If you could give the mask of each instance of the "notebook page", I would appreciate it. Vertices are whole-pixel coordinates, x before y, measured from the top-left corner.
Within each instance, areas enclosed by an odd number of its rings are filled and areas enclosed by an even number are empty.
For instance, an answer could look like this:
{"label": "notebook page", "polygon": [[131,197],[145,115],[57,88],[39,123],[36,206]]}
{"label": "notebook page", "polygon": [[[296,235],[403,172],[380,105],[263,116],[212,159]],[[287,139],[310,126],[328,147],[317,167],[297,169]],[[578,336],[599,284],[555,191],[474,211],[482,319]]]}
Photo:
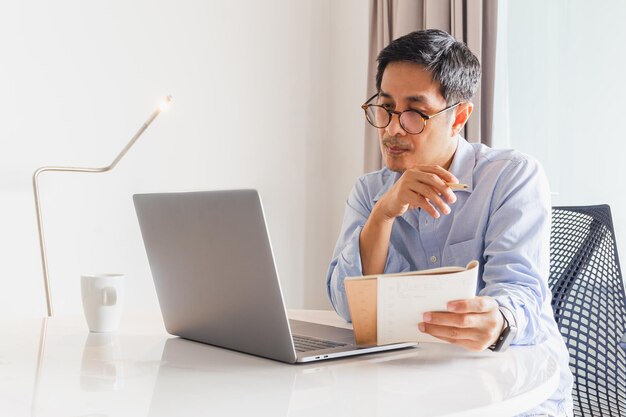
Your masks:
{"label": "notebook page", "polygon": [[454,300],[474,298],[476,292],[478,267],[477,263],[471,263],[469,269],[447,274],[402,276],[390,277],[380,276],[377,281],[378,287],[378,311],[377,317],[378,345],[408,341],[425,342],[444,342],[427,334],[421,333],[416,325],[423,320],[423,313],[430,311],[446,311],[447,303]]}

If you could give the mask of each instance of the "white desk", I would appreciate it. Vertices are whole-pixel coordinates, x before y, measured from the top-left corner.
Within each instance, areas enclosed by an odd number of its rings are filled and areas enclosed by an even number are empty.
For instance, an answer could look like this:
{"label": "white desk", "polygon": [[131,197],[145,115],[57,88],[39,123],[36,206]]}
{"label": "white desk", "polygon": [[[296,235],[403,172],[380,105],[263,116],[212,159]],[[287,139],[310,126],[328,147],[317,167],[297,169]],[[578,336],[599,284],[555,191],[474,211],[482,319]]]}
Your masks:
{"label": "white desk", "polygon": [[[43,326],[40,320],[0,322],[0,416],[21,416],[236,416],[240,415],[281,416],[501,416],[516,414],[544,401],[557,388],[558,378],[556,363],[542,346],[513,348],[504,353],[471,353],[449,345],[425,345],[414,349],[299,365],[290,365],[171,337],[165,333],[160,317],[126,317],[119,332],[115,334],[89,334],[82,317],[54,318],[47,321],[42,360],[38,363]],[[343,324],[333,312],[290,311],[290,317],[330,324]]]}

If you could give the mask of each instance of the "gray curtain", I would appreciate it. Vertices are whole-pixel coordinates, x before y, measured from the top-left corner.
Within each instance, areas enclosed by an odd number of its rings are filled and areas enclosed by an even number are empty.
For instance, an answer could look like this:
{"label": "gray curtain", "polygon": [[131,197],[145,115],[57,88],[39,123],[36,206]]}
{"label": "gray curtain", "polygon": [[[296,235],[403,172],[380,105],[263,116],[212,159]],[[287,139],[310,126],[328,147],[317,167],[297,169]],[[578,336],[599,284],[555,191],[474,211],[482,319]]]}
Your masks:
{"label": "gray curtain", "polygon": [[[481,142],[491,146],[494,95],[495,61],[497,22],[497,0],[370,0],[369,66],[367,90],[364,98],[371,96],[375,91],[376,58],[380,50],[392,40],[416,30],[427,29],[440,29],[449,33],[459,40],[465,42],[481,61],[482,73],[481,84],[473,99],[474,111],[462,133],[469,142]],[[366,128],[364,163],[365,172],[377,170],[383,166],[375,129]]]}

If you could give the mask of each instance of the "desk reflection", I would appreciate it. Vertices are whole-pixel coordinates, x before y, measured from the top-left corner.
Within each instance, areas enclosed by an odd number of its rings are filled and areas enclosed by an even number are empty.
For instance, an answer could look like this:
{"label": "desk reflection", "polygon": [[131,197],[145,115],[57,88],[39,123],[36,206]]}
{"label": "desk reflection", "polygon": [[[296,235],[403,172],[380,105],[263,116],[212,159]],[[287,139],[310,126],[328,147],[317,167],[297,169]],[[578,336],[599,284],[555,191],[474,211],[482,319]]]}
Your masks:
{"label": "desk reflection", "polygon": [[40,362],[40,368],[36,375],[30,415],[39,417],[46,416],[145,416],[151,401],[162,351],[167,337],[163,335],[136,335],[109,333],[66,332],[53,326],[52,331],[43,338],[40,344],[45,340],[45,350]]}
{"label": "desk reflection", "polygon": [[547,350],[540,346],[531,348],[519,347],[507,352],[497,354],[490,352],[473,353],[450,345],[426,344],[415,349],[393,353],[385,353],[299,365],[290,365],[181,339],[173,338],[165,343],[149,412],[150,417],[172,416],[183,407],[188,415],[238,415],[251,414],[269,416],[349,415],[369,416],[405,414],[408,404],[413,404],[415,416],[434,416],[462,412],[469,409],[493,408],[491,404],[506,401],[518,401],[520,412],[532,406],[523,402],[523,393],[536,387],[538,380],[545,380],[547,372],[555,373],[546,368]]}
{"label": "desk reflection", "polygon": [[[98,335],[86,332],[83,324],[56,320],[43,327],[39,341],[40,353],[31,401],[14,399],[16,392],[22,395],[25,389],[10,388],[11,381],[19,381],[31,362],[19,352],[26,346],[36,346],[33,337],[21,345],[17,336],[10,337],[11,342],[0,349],[0,386],[4,387],[5,393],[0,392],[0,414],[16,416],[99,416],[246,415],[303,417],[318,415],[375,416],[379,415],[454,416],[514,415],[531,408],[556,389],[558,382],[556,363],[543,346],[515,347],[504,353],[473,353],[447,344],[425,344],[413,349],[296,365],[291,365],[169,336],[160,330],[147,334],[141,322],[128,333]],[[5,326],[4,335],[24,334],[23,326]]]}
{"label": "desk reflection", "polygon": [[121,348],[119,337],[116,333],[90,333],[85,340],[81,364],[80,381],[80,386],[83,391],[102,391],[119,390],[123,388],[124,384],[124,371],[125,365],[121,355]]}

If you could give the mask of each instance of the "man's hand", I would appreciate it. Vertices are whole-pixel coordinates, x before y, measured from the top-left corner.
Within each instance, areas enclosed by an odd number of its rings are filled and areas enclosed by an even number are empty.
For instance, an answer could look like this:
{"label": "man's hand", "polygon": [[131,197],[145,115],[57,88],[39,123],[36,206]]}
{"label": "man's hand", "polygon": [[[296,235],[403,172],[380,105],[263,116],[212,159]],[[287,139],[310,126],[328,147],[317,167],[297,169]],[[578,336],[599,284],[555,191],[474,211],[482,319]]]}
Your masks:
{"label": "man's hand", "polygon": [[504,321],[496,300],[490,297],[485,296],[472,299],[448,302],[448,312],[429,312],[424,314],[424,322],[418,324],[420,331],[431,335],[445,341],[462,346],[469,350],[476,351],[482,351],[494,344],[501,333]]}
{"label": "man's hand", "polygon": [[456,202],[456,197],[446,182],[458,183],[458,179],[448,171],[439,166],[418,166],[404,172],[398,180],[381,198],[374,206],[370,215],[361,232],[359,242],[363,275],[378,274],[384,271],[392,228],[395,218],[402,215],[409,209],[420,207],[437,219],[440,215],[439,211],[447,214],[451,211],[444,199],[449,203]]}
{"label": "man's hand", "polygon": [[440,212],[446,214],[450,213],[450,207],[446,203],[454,203],[457,199],[447,183],[458,183],[458,179],[448,171],[439,166],[418,166],[405,171],[389,191],[385,193],[378,203],[377,211],[387,219],[392,220],[405,213],[408,209],[421,208],[435,218],[440,217]]}

